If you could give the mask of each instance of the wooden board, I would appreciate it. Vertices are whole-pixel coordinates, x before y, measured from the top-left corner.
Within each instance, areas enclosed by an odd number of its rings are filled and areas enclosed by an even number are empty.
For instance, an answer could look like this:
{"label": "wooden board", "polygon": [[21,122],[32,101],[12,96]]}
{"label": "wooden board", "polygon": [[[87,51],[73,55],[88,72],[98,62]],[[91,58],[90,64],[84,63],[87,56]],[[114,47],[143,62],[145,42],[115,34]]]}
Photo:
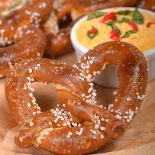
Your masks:
{"label": "wooden board", "polygon": [[[121,137],[97,152],[95,153],[101,153],[112,152],[108,155],[120,154],[124,155],[125,154],[130,154],[130,155],[139,153],[143,154],[154,155],[155,153],[155,80],[148,84],[147,93],[146,97],[139,112],[122,137]],[[5,80],[3,78],[0,82],[0,155],[7,154],[12,155],[16,153],[23,154],[35,154],[39,155],[41,153],[30,149],[25,149],[27,150],[20,149],[15,145],[13,141],[13,137],[15,133],[15,129],[16,125],[13,120],[6,103],[5,97],[4,84]],[[51,85],[44,86],[38,83],[34,84],[35,90],[35,96],[39,104],[43,107],[51,107],[51,105],[57,103],[56,97],[56,92]],[[98,95],[97,98],[98,102],[104,105],[112,102],[113,98],[113,93],[114,89],[105,88],[101,86],[95,85],[96,90]],[[66,63],[72,64],[76,62],[75,55],[71,53],[57,59],[59,61],[68,62]],[[117,151],[121,149],[123,151]],[[50,154],[47,151],[46,154]]]}

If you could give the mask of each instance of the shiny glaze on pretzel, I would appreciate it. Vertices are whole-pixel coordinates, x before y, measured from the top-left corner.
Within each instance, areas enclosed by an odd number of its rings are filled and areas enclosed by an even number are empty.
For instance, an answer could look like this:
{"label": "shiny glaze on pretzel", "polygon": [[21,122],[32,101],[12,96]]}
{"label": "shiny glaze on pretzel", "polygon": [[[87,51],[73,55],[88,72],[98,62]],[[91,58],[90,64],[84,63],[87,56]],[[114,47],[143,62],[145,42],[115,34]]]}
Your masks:
{"label": "shiny glaze on pretzel", "polygon": [[[71,43],[70,36],[71,28],[73,24],[72,21],[66,22],[64,21],[65,24],[62,28],[60,24],[59,24],[61,19],[58,19],[56,13],[52,12],[50,16],[43,26],[42,30],[46,33],[47,39],[47,46],[45,52],[47,55],[54,56],[59,56],[59,55],[73,51],[72,45]],[[64,14],[64,17],[68,15]]]}
{"label": "shiny glaze on pretzel", "polygon": [[11,13],[0,20],[0,46],[4,46],[9,44],[13,42],[15,38],[16,34],[21,29],[30,25],[33,24],[37,26],[38,26],[47,19],[50,14],[52,7],[52,0],[33,0],[33,1],[23,6],[23,8],[16,10],[12,12]]}
{"label": "shiny glaze on pretzel", "polygon": [[53,5],[53,11],[52,11],[50,16],[43,26],[43,29],[47,36],[47,45],[48,45],[45,51],[46,54],[52,56],[58,56],[65,53],[68,53],[74,50],[71,43],[70,36],[71,29],[73,25],[76,21],[73,21],[71,17],[71,13],[72,9],[73,0],[54,0]]}
{"label": "shiny glaze on pretzel", "polygon": [[46,54],[47,54],[53,57],[56,56],[62,55],[63,54],[68,53],[73,51],[73,49],[70,38],[71,26],[67,26],[66,28],[61,29],[55,34],[47,34],[47,41]]}
{"label": "shiny glaze on pretzel", "polygon": [[[59,154],[83,154],[92,152],[100,148],[109,143],[112,139],[116,138],[123,133],[127,125],[138,111],[141,104],[144,98],[147,84],[147,67],[145,58],[142,52],[140,52],[137,48],[130,44],[122,42],[107,42],[98,46],[91,50],[85,55],[81,59],[77,64],[72,67],[65,64],[55,62],[45,59],[34,59],[22,62],[14,67],[11,71],[6,80],[6,97],[13,116],[16,121],[20,126],[20,130],[15,137],[15,143],[21,147],[28,147],[33,146],[44,149]],[[114,103],[109,105],[107,108],[96,104],[95,99],[96,93],[93,87],[93,80],[96,74],[100,73],[108,64],[114,64],[118,65],[118,78],[120,83],[120,87],[118,91],[114,93],[116,96]],[[33,95],[33,89],[31,85],[33,81],[41,81],[45,83],[52,83],[59,89],[60,103],[59,105],[49,111],[42,112]]]}
{"label": "shiny glaze on pretzel", "polygon": [[[0,45],[3,46],[8,45],[6,44],[11,44],[14,40],[17,32],[24,27],[28,26],[31,24],[33,24],[40,28],[44,31],[47,36],[47,46],[46,48],[47,54],[54,56],[69,52],[69,51],[73,50],[71,45],[70,38],[70,32],[71,26],[68,26],[60,29],[59,26],[59,22],[60,20],[64,20],[70,13],[71,9],[71,0],[53,0],[55,1],[49,0],[33,0],[33,1],[26,4],[20,9],[14,11],[7,16],[2,19],[0,25]],[[54,27],[53,25],[54,22]]]}
{"label": "shiny glaze on pretzel", "polygon": [[73,2],[73,0],[54,0],[53,5],[53,11],[55,12],[58,19],[59,20],[63,19],[61,18],[67,18],[65,16],[69,15],[71,13]]}
{"label": "shiny glaze on pretzel", "polygon": [[21,29],[16,36],[16,39],[13,44],[6,47],[0,48],[0,77],[2,77],[6,76],[12,66],[13,66],[17,63],[21,62],[20,61],[32,58],[41,57],[43,54],[44,50],[46,46],[46,39],[44,33],[38,28],[34,26],[29,26],[29,27]]}

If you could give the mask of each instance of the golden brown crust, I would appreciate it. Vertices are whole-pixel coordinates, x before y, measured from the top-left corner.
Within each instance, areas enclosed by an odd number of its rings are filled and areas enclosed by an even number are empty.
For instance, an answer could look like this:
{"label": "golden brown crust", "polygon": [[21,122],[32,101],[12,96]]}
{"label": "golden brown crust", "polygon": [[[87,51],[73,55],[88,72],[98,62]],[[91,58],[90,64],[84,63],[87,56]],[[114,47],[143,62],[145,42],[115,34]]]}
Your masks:
{"label": "golden brown crust", "polygon": [[46,50],[46,54],[52,56],[52,57],[61,55],[67,53],[72,52],[73,50],[73,49],[70,38],[71,27],[70,25],[65,28],[60,29],[56,34],[48,33],[47,31],[47,46],[45,52]]}
{"label": "golden brown crust", "polygon": [[28,1],[30,0],[12,0],[14,1],[10,0],[5,0],[5,2],[2,0],[0,2],[0,17],[3,16],[7,15],[8,14],[12,11],[20,8]]}
{"label": "golden brown crust", "polygon": [[[117,137],[122,134],[127,125],[131,121],[138,110],[143,100],[145,94],[147,83],[147,67],[145,58],[142,52],[132,45],[124,42],[108,42],[100,45],[91,50],[85,55],[81,59],[78,64],[72,67],[62,63],[55,62],[45,59],[33,59],[26,61],[24,61],[14,67],[9,74],[6,80],[5,88],[7,101],[13,115],[13,116],[17,123],[22,125],[15,138],[15,143],[21,147],[28,147],[33,146],[44,149],[59,154],[83,154],[92,152],[100,148],[109,143],[112,139]],[[114,64],[118,65],[118,77],[120,84],[120,89],[115,93],[116,97],[115,102],[107,107],[104,107],[96,105],[95,100],[96,93],[93,87],[93,80],[96,74],[105,68],[107,64]],[[53,83],[59,90],[60,101],[62,100],[59,105],[47,112],[42,112],[33,95],[33,89],[30,84],[35,81],[41,81],[45,83]]]}
{"label": "golden brown crust", "polygon": [[41,57],[43,54],[44,50],[46,46],[46,38],[43,32],[38,28],[34,26],[29,26],[29,27],[21,29],[20,30],[16,35],[16,39],[15,39],[13,44],[6,47],[0,48],[0,73],[1,77],[6,76],[10,69],[12,67],[17,63],[21,62],[20,61],[32,58]]}
{"label": "golden brown crust", "polygon": [[71,28],[73,24],[73,22],[70,16],[72,3],[72,0],[55,0],[53,6],[53,11],[52,11],[50,16],[43,26],[43,29],[47,36],[47,45],[45,52],[46,50],[46,54],[52,56],[52,57],[61,55],[67,53],[74,51],[71,43],[70,36]]}
{"label": "golden brown crust", "polygon": [[6,76],[11,66],[23,60],[42,56],[45,49],[46,43],[45,35],[43,33],[39,28],[36,28],[41,25],[40,24],[46,20],[49,15],[51,11],[52,5],[52,1],[50,0],[34,0],[31,2],[27,3],[20,9],[11,12],[6,16],[5,16],[1,19],[0,20],[0,47],[1,45],[0,52],[0,73],[1,77]]}
{"label": "golden brown crust", "polygon": [[73,0],[54,0],[53,5],[53,10],[55,13],[58,19],[59,20],[60,20],[69,14],[70,14],[72,8],[73,2]]}
{"label": "golden brown crust", "polygon": [[[26,4],[20,9],[14,11],[9,14],[1,20],[0,25],[0,46],[5,46],[14,42],[15,37],[14,37],[18,31],[24,27],[28,26],[32,24],[36,25],[38,27],[42,28],[42,29],[45,33],[47,36],[47,41],[48,43],[46,48],[47,54],[54,56],[60,55],[64,53],[70,52],[72,49],[73,51],[72,46],[70,40],[70,31],[71,27],[69,26],[61,28],[59,28],[59,21],[61,21],[61,19],[64,24],[65,22],[64,18],[65,19],[70,15],[72,3],[72,0],[31,0],[33,1]],[[53,25],[54,22],[54,27]]]}
{"label": "golden brown crust", "polygon": [[27,4],[23,6],[23,8],[16,10],[12,12],[8,15],[2,19],[1,18],[0,27],[1,31],[0,32],[0,46],[4,46],[13,42],[15,38],[14,37],[19,30],[23,28],[32,24],[38,26],[47,19],[51,11],[52,7],[52,1],[50,0],[33,0],[33,2],[31,3],[27,3]]}

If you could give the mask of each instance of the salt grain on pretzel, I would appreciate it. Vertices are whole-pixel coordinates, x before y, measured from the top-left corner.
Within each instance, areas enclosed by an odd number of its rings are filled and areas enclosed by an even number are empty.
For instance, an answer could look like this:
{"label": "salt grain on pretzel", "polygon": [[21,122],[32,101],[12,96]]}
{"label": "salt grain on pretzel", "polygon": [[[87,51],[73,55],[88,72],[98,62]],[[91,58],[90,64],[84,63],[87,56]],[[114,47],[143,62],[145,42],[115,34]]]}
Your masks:
{"label": "salt grain on pretzel", "polygon": [[[80,62],[72,67],[61,63],[55,62],[45,59],[33,59],[26,61],[24,61],[14,67],[10,72],[6,80],[6,97],[13,116],[17,123],[21,125],[20,129],[15,138],[15,143],[21,147],[29,147],[33,146],[39,148],[45,149],[56,154],[86,154],[97,150],[107,144],[113,139],[121,135],[138,111],[145,94],[147,83],[147,67],[145,58],[142,52],[132,45],[124,42],[106,42],[89,51],[86,55],[81,58]],[[109,107],[101,107],[90,101],[95,100],[96,94],[93,87],[92,81],[95,77],[95,73],[101,72],[108,64],[114,64],[118,66],[118,77],[120,84],[120,88],[115,94],[116,98],[114,103],[109,105]],[[35,99],[31,90],[31,84],[36,81],[52,83],[58,88],[58,92],[60,103],[54,108],[46,112],[42,112]]]}
{"label": "salt grain on pretzel", "polygon": [[[37,57],[41,57],[43,54],[44,50],[46,46],[46,41],[45,36],[42,31],[34,26],[29,26],[29,27],[21,29],[20,30],[16,37],[13,44],[6,47],[0,48],[0,73],[2,76],[6,76],[10,68],[12,68],[15,64],[20,62],[20,61],[28,59]],[[29,72],[33,71],[30,68]]]}
{"label": "salt grain on pretzel", "polygon": [[20,9],[14,11],[9,14],[1,19],[0,30],[0,46],[4,46],[9,44],[13,42],[15,38],[13,37],[15,37],[18,30],[30,25],[33,24],[37,26],[38,26],[47,19],[51,11],[52,7],[52,0],[34,0],[31,2],[26,4]]}
{"label": "salt grain on pretzel", "polygon": [[63,54],[64,53],[71,51],[72,49],[70,38],[70,34],[71,26],[70,26],[63,28],[60,31],[59,26],[59,21],[70,14],[71,8],[71,0],[41,0],[31,0],[33,1],[26,4],[20,9],[14,11],[9,14],[1,20],[0,29],[0,46],[4,46],[8,45],[12,43],[16,37],[16,33],[22,29],[24,26],[24,28],[32,24],[43,29],[47,36],[47,44],[48,46],[46,48],[47,54],[54,56]]}

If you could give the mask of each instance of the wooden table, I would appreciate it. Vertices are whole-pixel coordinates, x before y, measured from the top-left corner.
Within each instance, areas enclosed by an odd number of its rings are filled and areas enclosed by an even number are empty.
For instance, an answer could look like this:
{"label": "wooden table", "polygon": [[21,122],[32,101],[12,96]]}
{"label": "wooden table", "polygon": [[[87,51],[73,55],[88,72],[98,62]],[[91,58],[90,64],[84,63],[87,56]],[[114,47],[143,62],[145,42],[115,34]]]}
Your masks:
{"label": "wooden table", "polygon": [[[141,107],[140,111],[135,118],[126,131],[123,136],[113,142],[97,152],[95,153],[104,153],[108,155],[124,155],[128,154],[130,155],[134,154],[153,155],[155,154],[155,80],[148,84],[147,92],[146,97]],[[0,155],[7,154],[12,155],[16,152],[20,154],[33,154],[33,151],[31,149],[21,150],[13,144],[13,140],[12,131],[14,134],[14,127],[16,126],[13,120],[6,103],[5,96],[4,85],[5,81],[3,78],[0,82],[0,143],[1,141],[0,150]],[[42,104],[50,106],[52,102],[52,104],[57,102],[55,95],[56,92],[51,85],[44,86],[39,83],[34,84],[35,92],[35,96],[39,104],[43,107]],[[114,89],[106,88],[99,86],[95,85],[96,90],[98,95],[97,98],[98,102],[104,105],[112,102],[113,98],[112,92],[113,94]],[[58,58],[58,61],[62,61],[71,64],[75,63],[76,59],[74,53],[72,53]],[[9,145],[6,143],[10,143]],[[39,154],[41,153],[37,153],[37,155]],[[105,153],[110,152],[112,153]]]}

